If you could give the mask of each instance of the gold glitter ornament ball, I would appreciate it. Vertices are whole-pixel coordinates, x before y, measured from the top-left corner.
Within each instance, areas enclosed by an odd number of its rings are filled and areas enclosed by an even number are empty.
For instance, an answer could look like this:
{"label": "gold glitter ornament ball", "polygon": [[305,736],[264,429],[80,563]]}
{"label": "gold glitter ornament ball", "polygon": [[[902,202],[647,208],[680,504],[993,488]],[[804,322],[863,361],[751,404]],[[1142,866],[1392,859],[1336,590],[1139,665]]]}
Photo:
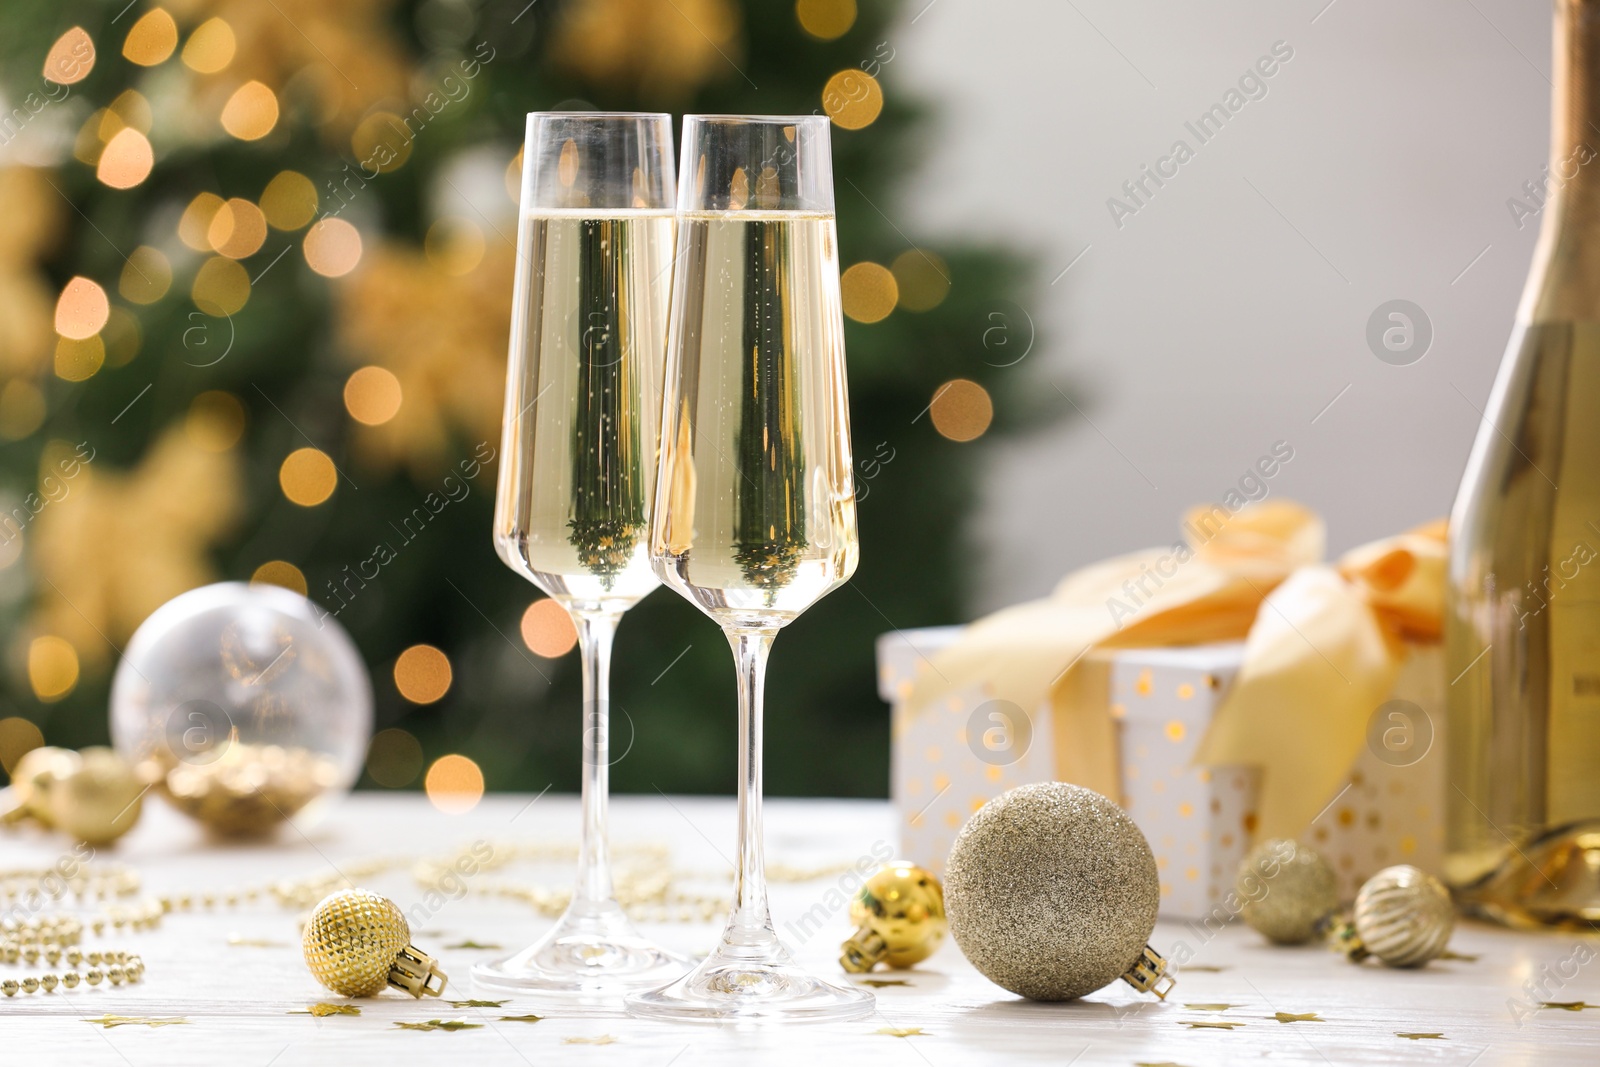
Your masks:
{"label": "gold glitter ornament ball", "polygon": [[1258,845],[1242,862],[1236,878],[1236,893],[1242,902],[1241,913],[1246,923],[1275,943],[1289,945],[1305,943],[1315,936],[1319,924],[1338,908],[1337,878],[1331,865],[1316,852],[1287,839],[1273,839]]}
{"label": "gold glitter ornament ball", "polygon": [[1439,880],[1414,866],[1399,865],[1380,870],[1361,887],[1354,906],[1353,923],[1362,949],[1385,964],[1395,967],[1418,967],[1439,956],[1446,948],[1453,930],[1454,909],[1448,892]]}
{"label": "gold glitter ornament ball", "polygon": [[974,966],[994,983],[1030,999],[1052,1001],[1075,999],[1101,988],[1129,972],[1140,961],[1156,919],[1160,895],[1156,863],[1148,843],[1130,818],[1111,800],[1087,788],[1063,783],[1036,783],[1015,788],[988,802],[965,824],[951,850],[945,874],[945,904],[951,936]]}
{"label": "gold glitter ornament ball", "polygon": [[[373,996],[390,984],[415,996],[440,994],[446,981],[433,960],[410,945],[409,925],[399,908],[384,896],[355,888],[333,893],[318,905],[304,929],[302,946],[306,964],[316,979],[333,992],[352,997]],[[437,977],[437,990],[431,983]]]}

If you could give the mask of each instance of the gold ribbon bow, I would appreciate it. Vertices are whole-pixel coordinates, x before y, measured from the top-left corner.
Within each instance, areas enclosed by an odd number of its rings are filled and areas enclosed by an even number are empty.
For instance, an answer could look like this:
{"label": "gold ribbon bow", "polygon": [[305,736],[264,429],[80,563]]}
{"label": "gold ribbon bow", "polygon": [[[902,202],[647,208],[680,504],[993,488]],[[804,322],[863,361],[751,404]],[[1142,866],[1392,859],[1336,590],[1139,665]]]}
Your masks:
{"label": "gold ribbon bow", "polygon": [[1049,597],[999,611],[969,626],[956,643],[936,654],[908,697],[912,708],[922,709],[947,694],[973,685],[1031,712],[1048,700],[1056,728],[1056,776],[1116,797],[1121,795],[1115,728],[1105,699],[1085,690],[1078,664],[1094,650],[1245,639],[1243,665],[1197,752],[1196,762],[1208,765],[1253,764],[1262,768],[1257,824],[1263,837],[1295,835],[1315,817],[1348,774],[1362,744],[1369,716],[1387,698],[1405,653],[1404,640],[1437,641],[1442,624],[1446,551],[1444,520],[1353,549],[1332,566],[1324,564],[1325,527],[1317,513],[1292,501],[1272,501],[1234,511],[1218,506],[1194,508],[1183,519],[1184,542],[1100,562],[1066,576]]}

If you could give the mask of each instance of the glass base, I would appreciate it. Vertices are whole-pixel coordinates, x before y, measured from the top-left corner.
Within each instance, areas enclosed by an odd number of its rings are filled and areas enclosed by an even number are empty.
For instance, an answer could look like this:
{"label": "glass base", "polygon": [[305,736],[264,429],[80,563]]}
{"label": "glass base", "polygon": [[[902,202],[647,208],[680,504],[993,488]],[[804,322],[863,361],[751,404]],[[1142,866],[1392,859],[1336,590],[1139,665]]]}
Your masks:
{"label": "glass base", "polygon": [[683,974],[694,962],[660,947],[639,935],[616,901],[573,903],[544,938],[511,957],[473,967],[474,986],[487,990],[516,993],[537,993],[588,999],[605,998],[616,999],[631,990],[652,988]]}
{"label": "glass base", "polygon": [[722,944],[691,972],[663,988],[627,995],[625,1003],[630,1014],[641,1017],[675,1021],[731,1022],[848,1020],[869,1015],[875,1010],[875,999],[869,991],[824,980],[795,965],[776,937],[751,945]]}

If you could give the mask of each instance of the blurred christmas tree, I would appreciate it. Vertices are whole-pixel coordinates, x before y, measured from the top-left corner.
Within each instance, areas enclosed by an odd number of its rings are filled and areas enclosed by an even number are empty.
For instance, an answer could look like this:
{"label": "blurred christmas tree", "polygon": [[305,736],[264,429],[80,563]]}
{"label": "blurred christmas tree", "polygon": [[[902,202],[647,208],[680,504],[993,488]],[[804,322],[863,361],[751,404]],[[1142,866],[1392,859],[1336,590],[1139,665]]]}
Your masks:
{"label": "blurred christmas tree", "polygon": [[[732,0],[174,0],[166,5],[9,0],[0,47],[0,369],[1,616],[5,624],[1,749],[27,743],[35,725],[55,744],[103,741],[109,672],[133,628],[167,597],[212,579],[256,579],[304,590],[349,629],[373,668],[380,728],[366,782],[395,787],[419,784],[426,761],[456,751],[478,762],[491,789],[576,786],[579,680],[566,617],[497,561],[489,534],[511,288],[520,139],[526,110],[568,108],[832,114],[863,559],[858,576],[784,633],[769,684],[769,788],[778,793],[881,795],[886,789],[888,719],[874,691],[873,638],[886,630],[961,619],[970,558],[960,532],[975,495],[977,438],[1016,427],[1025,372],[1011,367],[1030,327],[1012,319],[1026,266],[1005,250],[921,246],[894,193],[914,166],[922,113],[893,90],[896,2],[801,0],[793,7]],[[657,593],[628,615],[617,649],[614,783],[619,790],[728,791],[734,776],[733,677],[725,640],[681,598]]]}

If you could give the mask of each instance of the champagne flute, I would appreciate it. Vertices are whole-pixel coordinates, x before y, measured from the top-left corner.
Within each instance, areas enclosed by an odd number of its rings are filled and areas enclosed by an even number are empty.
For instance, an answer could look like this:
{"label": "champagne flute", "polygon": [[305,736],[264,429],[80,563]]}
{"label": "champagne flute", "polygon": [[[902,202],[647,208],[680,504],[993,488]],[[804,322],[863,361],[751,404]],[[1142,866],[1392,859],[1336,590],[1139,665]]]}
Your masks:
{"label": "champagne flute", "polygon": [[583,669],[584,737],[579,869],[570,905],[547,937],[509,958],[473,968],[478,984],[497,989],[606,997],[682,974],[690,964],[638,936],[614,895],[607,843],[610,655],[622,613],[659,585],[648,559],[647,524],[654,482],[674,226],[671,118],[664,114],[558,113],[528,115],[504,425],[494,535],[501,559],[567,609],[578,633]]}
{"label": "champagne flute", "polygon": [[719,946],[693,971],[661,989],[628,995],[628,1008],[637,1015],[680,1020],[835,1019],[856,1017],[874,1010],[871,993],[823,980],[796,966],[775,933],[768,906],[762,842],[762,700],[766,659],[777,631],[853,574],[858,554],[827,117],[687,116],[681,159],[677,251],[663,408],[661,455],[650,539],[655,573],[721,625],[733,649],[739,678],[739,823],[734,900]]}

